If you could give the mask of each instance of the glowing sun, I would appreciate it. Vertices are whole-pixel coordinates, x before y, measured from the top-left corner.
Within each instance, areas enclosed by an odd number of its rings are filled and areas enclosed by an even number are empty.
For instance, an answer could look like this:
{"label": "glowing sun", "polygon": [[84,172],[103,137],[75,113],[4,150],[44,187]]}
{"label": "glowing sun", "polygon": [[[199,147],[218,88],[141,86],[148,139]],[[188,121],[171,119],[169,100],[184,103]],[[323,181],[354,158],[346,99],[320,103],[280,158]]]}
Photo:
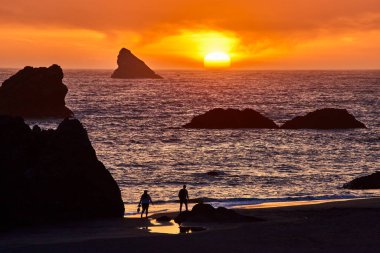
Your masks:
{"label": "glowing sun", "polygon": [[209,68],[225,68],[230,67],[231,63],[231,59],[229,55],[227,53],[221,52],[213,52],[206,54],[204,58],[204,67]]}

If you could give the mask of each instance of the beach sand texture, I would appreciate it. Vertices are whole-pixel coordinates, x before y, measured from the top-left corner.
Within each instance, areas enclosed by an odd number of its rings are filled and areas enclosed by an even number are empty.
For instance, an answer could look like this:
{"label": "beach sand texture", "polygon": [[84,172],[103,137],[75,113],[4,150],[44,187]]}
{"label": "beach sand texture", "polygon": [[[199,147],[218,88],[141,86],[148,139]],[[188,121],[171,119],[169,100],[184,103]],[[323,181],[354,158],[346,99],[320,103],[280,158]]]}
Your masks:
{"label": "beach sand texture", "polygon": [[[262,222],[223,224],[201,224],[209,229],[205,231],[188,234],[181,234],[173,235],[147,232],[148,230],[139,228],[152,225],[147,219],[127,218],[116,220],[74,223],[68,223],[31,229],[26,228],[14,230],[2,235],[0,241],[0,252],[143,252],[272,252],[379,252],[380,240],[380,198],[340,201],[333,201],[325,203],[302,203],[298,205],[256,208],[252,206],[244,209],[236,209],[240,213],[266,219]],[[175,213],[167,213],[173,216]],[[155,214],[156,217],[163,214]]]}

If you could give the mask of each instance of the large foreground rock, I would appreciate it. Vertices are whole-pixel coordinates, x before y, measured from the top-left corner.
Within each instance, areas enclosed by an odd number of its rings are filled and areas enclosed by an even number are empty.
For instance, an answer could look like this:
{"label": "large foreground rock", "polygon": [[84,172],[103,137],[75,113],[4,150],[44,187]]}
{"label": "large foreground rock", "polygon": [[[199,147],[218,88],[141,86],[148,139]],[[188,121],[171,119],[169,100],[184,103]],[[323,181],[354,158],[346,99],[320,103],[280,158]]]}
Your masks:
{"label": "large foreground rock", "polygon": [[35,118],[52,117],[56,117],[65,118],[73,115],[72,111],[65,106],[65,97],[69,89],[62,82],[63,76],[63,72],[60,66],[56,65],[53,65],[47,68],[43,67],[38,68],[26,67],[19,71],[8,79],[4,81],[0,89],[0,114]]}
{"label": "large foreground rock", "polygon": [[338,129],[361,128],[367,128],[364,124],[359,121],[345,109],[325,108],[326,109],[321,109],[311,112],[304,116],[298,116],[284,123],[280,128],[287,129]]}
{"label": "large foreground rock", "polygon": [[191,211],[186,211],[181,213],[174,219],[176,223],[180,224],[183,222],[244,222],[261,221],[261,219],[250,216],[241,215],[232,210],[221,207],[216,209],[208,204],[196,204]]}
{"label": "large foreground rock", "polygon": [[161,79],[162,77],[158,75],[152,70],[141,60],[131,53],[129,49],[122,48],[119,53],[117,61],[118,67],[113,73],[111,77],[113,78],[130,79],[142,79],[146,78],[153,79]]}
{"label": "large foreground rock", "polygon": [[6,116],[0,116],[0,193],[1,209],[0,222],[7,222],[12,225],[47,222],[65,220],[107,217],[122,217],[124,213],[124,207],[119,187],[109,172],[98,159],[85,130],[80,122],[75,119],[65,119],[56,130],[42,130],[36,126],[32,129],[24,123],[23,119]]}
{"label": "large foreground rock", "polygon": [[380,189],[380,172],[376,172],[370,175],[357,178],[345,184],[343,187],[349,189]]}
{"label": "large foreground rock", "polygon": [[186,128],[192,128],[215,129],[227,129],[250,128],[265,128],[274,129],[278,127],[272,120],[264,116],[258,112],[254,110],[250,109],[239,110],[235,109],[223,109],[217,108],[209,111],[202,115],[196,116],[192,119],[190,123],[183,126]]}

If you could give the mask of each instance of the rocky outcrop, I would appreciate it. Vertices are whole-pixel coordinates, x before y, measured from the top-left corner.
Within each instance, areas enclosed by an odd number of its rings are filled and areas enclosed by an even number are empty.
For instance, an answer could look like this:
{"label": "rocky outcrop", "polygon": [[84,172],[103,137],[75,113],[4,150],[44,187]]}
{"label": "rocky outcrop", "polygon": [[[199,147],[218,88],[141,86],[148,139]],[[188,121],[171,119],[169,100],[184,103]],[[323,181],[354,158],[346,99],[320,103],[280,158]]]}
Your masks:
{"label": "rocky outcrop", "polygon": [[65,106],[65,97],[69,89],[62,82],[63,76],[63,72],[60,66],[56,65],[53,65],[47,68],[43,67],[38,68],[26,67],[19,71],[8,79],[4,81],[0,89],[0,114],[5,115],[20,116],[30,118],[54,117],[63,118],[68,117],[73,115],[73,112]]}
{"label": "rocky outcrop", "polygon": [[196,204],[191,211],[182,212],[174,219],[176,223],[180,224],[184,222],[244,222],[261,221],[261,219],[250,216],[241,215],[232,210],[221,207],[216,209],[208,204]]}
{"label": "rocky outcrop", "polygon": [[111,217],[123,217],[124,207],[119,187],[109,172],[97,158],[95,151],[90,142],[86,131],[80,122],[75,119],[66,119],[61,122],[56,130],[41,130],[37,125],[32,129],[24,123],[22,118],[6,116],[0,116],[0,194],[1,208],[0,222],[8,221],[11,225],[22,224],[31,224],[65,220]]}
{"label": "rocky outcrop", "polygon": [[283,129],[338,129],[361,128],[367,128],[364,124],[359,121],[345,109],[326,108],[324,109],[320,109],[309,113],[304,116],[298,116],[284,123],[281,127]]}
{"label": "rocky outcrop", "polygon": [[119,53],[117,61],[118,67],[113,73],[111,77],[113,78],[130,79],[145,79],[143,78],[152,79],[161,79],[162,77],[157,74],[152,70],[141,60],[131,53],[131,51],[125,48],[122,48]]}
{"label": "rocky outcrop", "polygon": [[235,109],[226,109],[217,108],[209,111],[202,115],[196,116],[192,119],[190,123],[183,126],[186,128],[211,129],[227,129],[250,128],[265,128],[274,129],[278,127],[273,121],[254,110],[250,109],[239,110]]}
{"label": "rocky outcrop", "polygon": [[380,172],[376,172],[370,175],[357,178],[343,185],[345,186],[342,187],[349,189],[380,189]]}

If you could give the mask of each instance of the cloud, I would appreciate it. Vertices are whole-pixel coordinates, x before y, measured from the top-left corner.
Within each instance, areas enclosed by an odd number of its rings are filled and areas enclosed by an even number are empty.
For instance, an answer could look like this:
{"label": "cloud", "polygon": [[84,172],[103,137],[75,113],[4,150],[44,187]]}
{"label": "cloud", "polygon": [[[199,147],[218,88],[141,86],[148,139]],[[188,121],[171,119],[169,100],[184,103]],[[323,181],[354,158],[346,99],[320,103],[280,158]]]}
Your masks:
{"label": "cloud", "polygon": [[[380,14],[380,2],[376,0],[337,0],[333,1],[327,0],[310,1],[300,0],[269,0],[265,1],[255,0],[239,0],[231,1],[209,0],[185,0],[181,1],[167,0],[126,1],[122,0],[68,0],[62,1],[40,0],[31,1],[19,0],[0,0],[0,22],[27,25],[39,25],[43,26],[50,25],[63,26],[99,30],[113,30],[148,29],[158,24],[173,24],[182,25],[191,24],[219,26],[225,29],[236,30],[278,31],[283,30],[299,30],[320,27],[335,20],[347,20],[339,25],[344,26],[356,26],[356,19],[372,13],[376,15]],[[379,23],[373,20],[372,26],[380,27]]]}
{"label": "cloud", "polygon": [[[340,49],[339,42],[346,47],[361,51],[361,55],[354,54],[348,55],[348,59],[368,57],[368,62],[377,66],[367,48],[376,51],[380,29],[380,2],[376,0],[320,0],[316,1],[294,0],[238,0],[232,1],[210,0],[155,0],[136,1],[114,0],[70,0],[62,1],[40,0],[31,1],[19,0],[0,0],[0,30],[5,38],[4,43],[5,47],[0,50],[0,57],[6,57],[12,62],[20,62],[21,58],[34,59],[24,48],[32,44],[46,62],[49,58],[59,59],[71,66],[76,67],[74,60],[68,58],[67,51],[83,54],[92,59],[88,66],[111,67],[114,59],[104,58],[112,52],[111,58],[121,46],[126,46],[161,67],[195,67],[204,53],[212,48],[212,44],[224,44],[225,49],[235,56],[235,66],[277,66],[282,63],[288,66],[299,66],[301,61],[306,61],[299,54],[318,57],[309,53],[306,49],[338,58],[347,58],[348,49]],[[210,36],[207,41],[198,38]],[[319,60],[320,64],[328,64]],[[50,53],[45,53],[46,47]],[[23,55],[17,55],[22,50]],[[337,64],[343,62],[336,60]]]}

